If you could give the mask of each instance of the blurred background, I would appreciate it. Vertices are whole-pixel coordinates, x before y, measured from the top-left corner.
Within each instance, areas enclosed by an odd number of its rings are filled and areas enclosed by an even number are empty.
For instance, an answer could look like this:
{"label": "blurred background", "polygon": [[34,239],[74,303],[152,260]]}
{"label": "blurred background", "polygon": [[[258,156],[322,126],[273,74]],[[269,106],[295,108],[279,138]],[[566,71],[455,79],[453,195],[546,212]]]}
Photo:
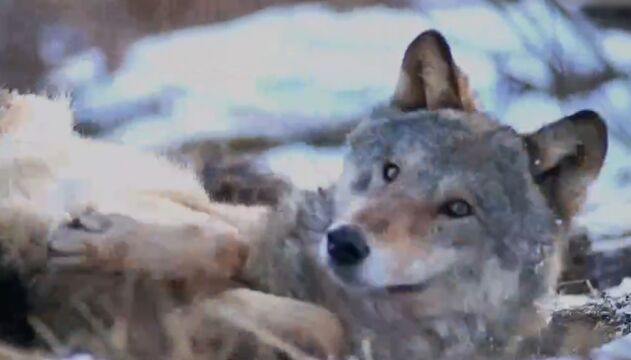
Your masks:
{"label": "blurred background", "polygon": [[488,0],[344,0],[318,1],[280,0],[0,0],[0,86],[28,91],[71,94],[77,118],[77,129],[84,134],[165,153],[194,165],[210,186],[220,164],[231,164],[233,171],[246,173],[252,164],[280,175],[268,185],[276,190],[288,182],[310,190],[330,183],[341,172],[343,135],[375,106],[387,101],[393,91],[405,46],[421,31],[437,27],[449,40],[457,62],[468,76],[480,108],[521,131],[531,131],[548,122],[588,107],[601,113],[611,127],[610,154],[598,184],[594,186],[579,222],[602,247],[631,241],[631,13],[631,1],[619,0],[512,1]]}

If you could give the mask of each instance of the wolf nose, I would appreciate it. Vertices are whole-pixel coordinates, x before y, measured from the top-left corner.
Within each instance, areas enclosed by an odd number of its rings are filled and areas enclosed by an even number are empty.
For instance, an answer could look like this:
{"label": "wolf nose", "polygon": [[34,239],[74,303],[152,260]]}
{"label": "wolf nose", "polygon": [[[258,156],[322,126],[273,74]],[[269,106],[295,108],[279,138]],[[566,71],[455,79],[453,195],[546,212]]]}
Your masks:
{"label": "wolf nose", "polygon": [[339,265],[354,265],[358,264],[368,256],[370,252],[370,249],[367,244],[363,235],[360,230],[350,226],[346,225],[327,232],[327,250],[329,255],[334,262]]}

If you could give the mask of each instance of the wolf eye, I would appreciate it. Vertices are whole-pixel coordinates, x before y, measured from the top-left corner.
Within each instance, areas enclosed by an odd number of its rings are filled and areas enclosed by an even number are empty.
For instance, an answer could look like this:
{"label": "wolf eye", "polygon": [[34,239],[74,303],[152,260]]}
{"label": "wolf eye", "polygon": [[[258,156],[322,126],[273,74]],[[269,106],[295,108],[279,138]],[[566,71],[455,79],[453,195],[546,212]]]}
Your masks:
{"label": "wolf eye", "polygon": [[464,200],[456,199],[457,200],[452,200],[445,203],[441,206],[440,211],[443,214],[448,216],[452,218],[460,218],[469,216],[473,214],[473,208],[469,203]]}
{"label": "wolf eye", "polygon": [[399,174],[400,170],[399,167],[395,164],[391,162],[387,162],[384,164],[383,171],[383,177],[386,182],[391,182],[395,180]]}

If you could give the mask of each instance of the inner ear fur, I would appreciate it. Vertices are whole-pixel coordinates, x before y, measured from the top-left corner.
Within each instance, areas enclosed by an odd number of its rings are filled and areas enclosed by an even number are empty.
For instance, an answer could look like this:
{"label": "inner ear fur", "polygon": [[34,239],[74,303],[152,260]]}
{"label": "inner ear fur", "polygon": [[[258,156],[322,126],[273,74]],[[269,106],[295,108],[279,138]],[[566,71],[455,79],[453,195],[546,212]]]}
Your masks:
{"label": "inner ear fur", "polygon": [[583,204],[588,187],[597,177],[603,165],[608,147],[606,122],[595,112],[590,110],[583,110],[545,126],[533,133],[524,136],[531,161],[531,169],[532,175],[553,208],[563,221],[570,221]]}
{"label": "inner ear fur", "polygon": [[454,62],[449,45],[443,35],[435,30],[428,30],[417,36],[410,44],[405,52],[403,59],[396,89],[391,101],[391,105],[403,111],[412,111],[420,109],[434,110],[448,108],[470,111],[475,111],[475,104],[469,90],[467,79]]}

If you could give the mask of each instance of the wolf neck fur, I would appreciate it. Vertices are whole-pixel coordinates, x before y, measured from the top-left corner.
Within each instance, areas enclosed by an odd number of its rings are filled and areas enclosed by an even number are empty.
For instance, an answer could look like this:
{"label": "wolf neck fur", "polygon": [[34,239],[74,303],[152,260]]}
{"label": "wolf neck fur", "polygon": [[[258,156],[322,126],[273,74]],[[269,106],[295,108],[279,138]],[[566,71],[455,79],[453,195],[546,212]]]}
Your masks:
{"label": "wolf neck fur", "polygon": [[[368,343],[372,346],[372,353],[382,359],[401,359],[424,354],[428,357],[454,358],[475,352],[493,353],[497,349],[505,348],[512,339],[508,336],[520,317],[538,312],[531,307],[520,307],[517,301],[500,315],[492,302],[505,301],[503,294],[481,294],[472,288],[454,287],[463,293],[447,293],[438,288],[426,289],[420,302],[416,292],[370,296],[358,291],[350,291],[339,285],[316,261],[317,243],[322,239],[332,217],[332,203],[326,192],[316,193],[306,192],[294,195],[271,214],[266,230],[260,233],[264,237],[253,250],[245,272],[248,281],[261,289],[278,295],[291,297],[322,305],[335,313],[343,321],[351,337],[351,343],[356,352]],[[471,309],[446,310],[451,300],[461,304],[465,296],[470,298]],[[498,279],[491,273],[486,281],[501,281],[517,283],[516,278]],[[464,281],[453,277],[440,281]]]}

